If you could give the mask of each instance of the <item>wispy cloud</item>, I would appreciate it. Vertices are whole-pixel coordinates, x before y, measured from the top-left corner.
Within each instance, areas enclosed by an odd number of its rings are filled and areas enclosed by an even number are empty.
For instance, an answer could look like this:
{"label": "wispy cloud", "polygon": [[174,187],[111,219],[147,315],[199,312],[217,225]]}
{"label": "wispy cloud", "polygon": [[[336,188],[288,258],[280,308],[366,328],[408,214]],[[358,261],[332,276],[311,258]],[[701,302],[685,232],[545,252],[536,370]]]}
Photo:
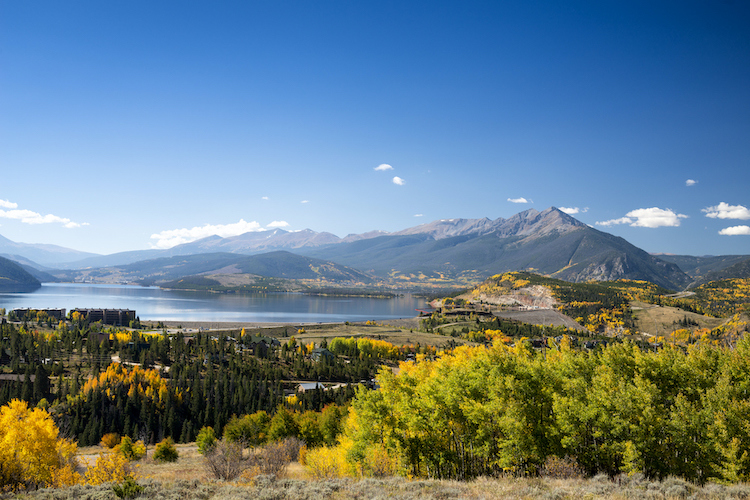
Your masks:
{"label": "wispy cloud", "polygon": [[579,207],[560,207],[560,210],[565,213],[569,215],[572,215],[580,213],[585,213],[588,211],[588,207],[582,208],[584,209],[579,209]]}
{"label": "wispy cloud", "polygon": [[269,197],[268,196],[264,196],[260,199],[265,200],[269,200]]}
{"label": "wispy cloud", "polygon": [[685,185],[689,187],[692,186],[693,186],[699,182],[697,181],[692,179],[688,179],[685,181]]}
{"label": "wispy cloud", "polygon": [[0,209],[0,218],[15,220],[19,220],[23,223],[35,225],[38,224],[47,224],[58,223],[67,228],[76,228],[90,225],[87,223],[72,222],[69,218],[60,217],[52,214],[47,214],[43,215],[34,211],[23,209],[17,209],[18,204],[5,200],[0,200],[0,206],[11,210],[4,210]]}
{"label": "wispy cloud", "polygon": [[393,170],[393,168],[391,165],[387,164],[381,164],[374,168],[375,171],[386,171]]}
{"label": "wispy cloud", "polygon": [[596,225],[605,226],[609,226],[623,224],[628,224],[634,227],[645,227],[649,228],[668,227],[676,227],[680,225],[680,219],[689,217],[683,214],[679,214],[670,209],[661,209],[656,207],[633,210],[627,213],[625,217],[595,223]]}
{"label": "wispy cloud", "polygon": [[421,214],[415,214],[414,217],[423,217],[423,214],[419,213]]}
{"label": "wispy cloud", "polygon": [[526,198],[520,197],[518,198],[508,198],[507,201],[512,203],[523,204],[529,203],[529,202]]}
{"label": "wispy cloud", "polygon": [[738,219],[745,220],[750,219],[750,211],[747,207],[740,205],[730,205],[722,201],[719,205],[705,208],[701,211],[707,214],[705,215],[710,218],[729,219]]}
{"label": "wispy cloud", "polygon": [[305,204],[309,203],[309,200],[303,200],[299,203]]}
{"label": "wispy cloud", "polygon": [[750,235],[750,226],[744,225],[737,225],[739,226],[734,226],[723,229],[719,231],[719,235],[728,235],[732,236],[737,235]]}
{"label": "wispy cloud", "polygon": [[613,219],[605,221],[599,221],[595,222],[596,225],[605,226],[605,227],[610,226],[622,224],[632,224],[633,220],[628,217],[623,217],[618,219]]}
{"label": "wispy cloud", "polygon": [[177,245],[193,241],[210,236],[216,235],[222,237],[236,236],[247,232],[262,231],[260,224],[254,221],[250,222],[240,219],[237,223],[222,225],[214,225],[208,224],[198,227],[168,230],[153,234],[150,238],[157,241],[151,246],[161,249],[170,248]]}
{"label": "wispy cloud", "polygon": [[394,176],[392,180],[393,183],[400,186],[404,185],[406,182],[403,178],[396,176]]}
{"label": "wispy cloud", "polygon": [[265,227],[272,228],[279,228],[288,227],[289,223],[285,221],[273,221],[270,223]]}

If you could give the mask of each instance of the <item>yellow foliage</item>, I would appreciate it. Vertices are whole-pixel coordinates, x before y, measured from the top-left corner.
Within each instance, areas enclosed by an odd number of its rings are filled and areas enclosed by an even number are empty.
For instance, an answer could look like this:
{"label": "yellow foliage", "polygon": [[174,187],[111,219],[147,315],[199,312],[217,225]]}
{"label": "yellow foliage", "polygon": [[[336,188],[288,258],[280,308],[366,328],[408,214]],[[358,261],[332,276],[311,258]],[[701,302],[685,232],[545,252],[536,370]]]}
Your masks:
{"label": "yellow foliage", "polygon": [[296,394],[292,394],[286,397],[286,401],[288,405],[293,407],[298,405],[300,403]]}
{"label": "yellow foliage", "polygon": [[15,489],[32,486],[45,486],[75,482],[75,456],[77,445],[73,442],[59,437],[59,430],[45,409],[29,409],[26,402],[15,400],[0,408],[0,489],[5,488]]}
{"label": "yellow foliage", "polygon": [[[88,398],[93,390],[100,390],[113,400],[117,392],[116,388],[121,385],[125,386],[129,397],[134,397],[136,392],[143,397],[150,399],[159,407],[164,407],[166,398],[170,396],[167,385],[157,370],[145,370],[138,366],[129,367],[116,363],[108,365],[106,370],[84,384],[79,397]],[[178,392],[175,396],[178,401],[182,398]],[[106,389],[111,389],[108,393]]]}
{"label": "yellow foliage", "polygon": [[341,477],[348,475],[348,467],[343,449],[338,447],[321,447],[306,451],[305,458],[305,466],[312,476],[316,479]]}
{"label": "yellow foliage", "polygon": [[121,439],[120,435],[116,433],[109,433],[102,436],[101,443],[104,447],[111,449],[118,445],[120,443]]}
{"label": "yellow foliage", "polygon": [[140,440],[134,443],[129,436],[123,436],[119,444],[113,448],[113,452],[124,457],[127,461],[140,460],[146,453],[145,444]]}
{"label": "yellow foliage", "polygon": [[136,475],[131,466],[130,461],[121,454],[109,452],[100,454],[94,466],[88,468],[85,474],[85,478],[87,483],[94,485],[110,482],[121,483],[128,478],[136,479]]}

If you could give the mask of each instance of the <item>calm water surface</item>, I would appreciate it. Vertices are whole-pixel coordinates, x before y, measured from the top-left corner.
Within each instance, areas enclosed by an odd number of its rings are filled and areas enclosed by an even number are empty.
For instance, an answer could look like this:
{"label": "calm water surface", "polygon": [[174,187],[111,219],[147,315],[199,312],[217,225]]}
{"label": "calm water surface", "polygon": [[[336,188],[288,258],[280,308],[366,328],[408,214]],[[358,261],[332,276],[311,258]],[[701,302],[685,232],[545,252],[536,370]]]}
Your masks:
{"label": "calm water surface", "polygon": [[415,309],[425,308],[425,300],[408,295],[391,299],[352,297],[318,297],[292,293],[238,295],[164,290],[154,287],[142,287],[134,286],[48,283],[32,293],[0,293],[0,307],[9,310],[16,308],[64,308],[68,311],[75,308],[134,309],[141,320],[256,322],[305,323],[380,320],[416,316]]}

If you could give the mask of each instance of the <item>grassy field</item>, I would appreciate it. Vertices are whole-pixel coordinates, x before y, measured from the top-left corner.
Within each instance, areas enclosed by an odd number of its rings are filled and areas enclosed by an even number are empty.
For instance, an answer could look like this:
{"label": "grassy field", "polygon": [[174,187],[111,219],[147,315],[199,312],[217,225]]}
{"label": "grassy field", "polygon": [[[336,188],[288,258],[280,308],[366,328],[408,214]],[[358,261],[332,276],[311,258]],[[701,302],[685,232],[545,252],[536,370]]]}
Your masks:
{"label": "grassy field", "polygon": [[713,329],[724,323],[726,319],[709,317],[672,307],[666,307],[634,301],[631,304],[633,316],[637,330],[643,333],[654,336],[662,336],[670,333],[676,329],[681,328],[677,323],[685,318],[698,324],[692,329],[701,328]]}
{"label": "grassy field", "polygon": [[474,344],[467,341],[442,335],[417,331],[419,318],[391,320],[373,325],[367,325],[359,323],[352,324],[309,325],[304,327],[304,333],[294,335],[297,341],[306,343],[315,342],[318,346],[323,339],[330,340],[335,337],[373,338],[386,341],[398,346],[411,344],[415,344],[434,346],[439,348],[445,346],[452,341],[459,344]]}

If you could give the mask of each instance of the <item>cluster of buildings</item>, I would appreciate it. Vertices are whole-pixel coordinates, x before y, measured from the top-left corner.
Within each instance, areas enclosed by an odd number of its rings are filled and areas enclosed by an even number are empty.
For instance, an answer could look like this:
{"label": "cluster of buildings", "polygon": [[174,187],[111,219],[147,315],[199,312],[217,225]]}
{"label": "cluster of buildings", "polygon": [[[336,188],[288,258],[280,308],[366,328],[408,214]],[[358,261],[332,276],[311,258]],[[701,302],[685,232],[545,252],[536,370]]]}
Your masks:
{"label": "cluster of buildings", "polygon": [[[100,322],[104,324],[119,326],[127,326],[132,321],[136,319],[136,311],[128,309],[116,309],[79,308],[70,310],[70,317],[72,318],[74,313],[78,313],[83,320],[91,322]],[[66,313],[66,309],[39,309],[20,308],[10,311],[17,319],[37,319],[38,313],[43,312],[49,317],[58,320],[63,320],[67,318]]]}

